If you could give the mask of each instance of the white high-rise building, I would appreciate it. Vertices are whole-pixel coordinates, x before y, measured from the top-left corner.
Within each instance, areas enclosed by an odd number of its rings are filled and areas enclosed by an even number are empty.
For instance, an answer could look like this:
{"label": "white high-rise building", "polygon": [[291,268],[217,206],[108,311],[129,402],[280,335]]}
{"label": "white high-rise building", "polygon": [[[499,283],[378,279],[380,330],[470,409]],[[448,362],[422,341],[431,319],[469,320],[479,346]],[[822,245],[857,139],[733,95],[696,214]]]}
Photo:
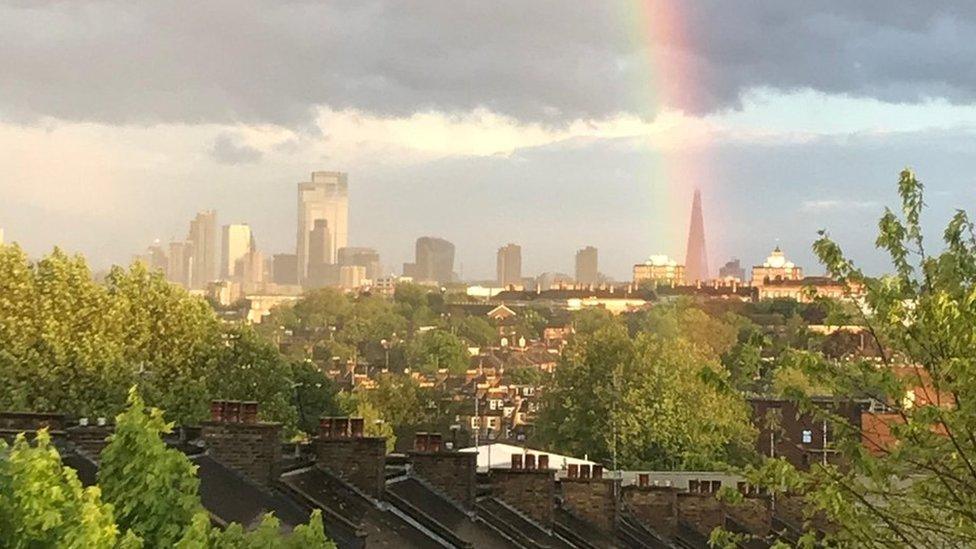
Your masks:
{"label": "white high-rise building", "polygon": [[337,251],[348,245],[348,183],[347,174],[340,172],[318,171],[312,173],[310,181],[298,184],[298,220],[296,246],[299,280],[304,281],[308,273],[309,257],[309,242],[310,232],[314,229],[316,220],[323,219],[327,221],[331,240],[329,263],[335,264]]}
{"label": "white high-rise building", "polygon": [[250,227],[246,224],[232,224],[223,226],[221,266],[221,275],[224,280],[234,278],[237,274],[238,261],[246,256],[251,249],[252,236]]}

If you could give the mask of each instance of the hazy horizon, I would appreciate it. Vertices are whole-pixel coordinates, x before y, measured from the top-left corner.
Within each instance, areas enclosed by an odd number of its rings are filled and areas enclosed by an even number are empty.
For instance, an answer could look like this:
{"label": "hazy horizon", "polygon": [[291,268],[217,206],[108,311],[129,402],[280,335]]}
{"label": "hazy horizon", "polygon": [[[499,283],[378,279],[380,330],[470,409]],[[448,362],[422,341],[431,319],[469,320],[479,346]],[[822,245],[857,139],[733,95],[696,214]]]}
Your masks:
{"label": "hazy horizon", "polygon": [[811,275],[821,271],[809,247],[824,227],[871,273],[888,268],[884,256],[873,249],[876,221],[885,205],[895,205],[898,171],[911,165],[927,187],[927,228],[939,233],[953,210],[976,204],[976,45],[976,6],[961,2],[924,7],[907,2],[807,5],[749,2],[727,11],[720,2],[613,2],[567,7],[559,2],[460,3],[412,6],[378,0],[366,2],[237,3],[0,2],[0,229],[36,257],[56,245],[86,255],[95,268],[128,261],[156,239],[183,238],[196,211],[216,208],[219,223],[248,222],[265,254],[295,251],[296,185],[318,169],[349,173],[350,245],[375,247],[388,270],[412,259],[414,239],[426,235],[445,237],[457,246],[456,268],[467,279],[493,279],[496,248],[510,242],[521,244],[525,276],[550,271],[572,273],[574,251],[589,244],[599,248],[601,272],[628,281],[632,265],[660,252],[684,260],[692,191],[701,188],[710,272],[735,256],[747,267],[760,262],[776,244]]}

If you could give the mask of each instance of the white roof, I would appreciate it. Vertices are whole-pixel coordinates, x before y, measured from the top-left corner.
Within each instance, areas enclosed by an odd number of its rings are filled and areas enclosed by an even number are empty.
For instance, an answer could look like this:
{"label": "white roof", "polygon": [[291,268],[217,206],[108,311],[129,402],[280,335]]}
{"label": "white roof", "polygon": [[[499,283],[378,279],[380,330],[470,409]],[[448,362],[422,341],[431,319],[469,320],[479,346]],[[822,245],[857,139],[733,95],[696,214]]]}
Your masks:
{"label": "white roof", "polygon": [[567,456],[545,451],[502,443],[493,443],[460,449],[459,452],[478,453],[477,465],[480,471],[487,471],[489,467],[494,468],[511,468],[511,455],[528,453],[536,455],[549,455],[549,468],[565,471],[569,464],[586,465],[593,465],[598,463],[589,460]]}

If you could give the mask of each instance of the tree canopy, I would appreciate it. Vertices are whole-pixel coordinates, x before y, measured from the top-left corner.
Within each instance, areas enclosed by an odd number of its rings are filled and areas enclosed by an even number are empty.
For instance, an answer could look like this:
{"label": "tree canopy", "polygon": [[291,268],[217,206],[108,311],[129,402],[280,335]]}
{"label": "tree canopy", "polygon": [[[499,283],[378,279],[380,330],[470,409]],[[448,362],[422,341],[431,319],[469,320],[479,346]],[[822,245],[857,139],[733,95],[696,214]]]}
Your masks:
{"label": "tree canopy", "polygon": [[710,348],[700,348],[684,338],[644,334],[631,339],[622,323],[609,323],[591,334],[577,338],[567,350],[544,400],[537,426],[544,439],[558,450],[611,463],[615,456],[619,466],[627,468],[672,468],[713,466],[718,463],[742,463],[749,452],[753,436],[744,399],[728,386],[728,374]]}
{"label": "tree canopy", "polygon": [[[844,354],[796,363],[813,383],[827,388],[837,398],[869,399],[885,404],[887,412],[876,418],[887,425],[888,437],[876,430],[856,431],[839,418],[823,413],[836,436],[834,444],[845,457],[844,465],[814,465],[809,472],[796,471],[783,460],[771,460],[749,473],[753,480],[778,492],[786,490],[804,496],[811,517],[819,515],[833,524],[821,543],[865,547],[960,547],[976,545],[976,392],[976,239],[971,221],[963,211],[957,211],[943,233],[941,250],[931,255],[920,224],[923,207],[923,187],[910,170],[904,170],[898,185],[902,211],[886,210],[879,222],[878,246],[889,254],[895,273],[879,278],[867,278],[824,232],[813,248],[831,275],[851,285],[864,287],[861,318],[880,355],[876,359]],[[807,404],[809,395],[800,388],[791,394],[802,405]],[[816,537],[811,520],[805,542],[812,545]]]}

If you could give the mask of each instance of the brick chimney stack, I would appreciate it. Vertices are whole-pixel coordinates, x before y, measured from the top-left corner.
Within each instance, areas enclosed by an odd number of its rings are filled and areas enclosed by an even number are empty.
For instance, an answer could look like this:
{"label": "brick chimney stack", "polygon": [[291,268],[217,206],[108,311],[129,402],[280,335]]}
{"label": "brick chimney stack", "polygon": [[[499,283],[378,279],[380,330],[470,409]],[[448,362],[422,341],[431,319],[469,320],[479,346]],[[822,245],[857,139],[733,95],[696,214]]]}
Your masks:
{"label": "brick chimney stack", "polygon": [[318,467],[326,470],[343,479],[372,497],[381,498],[385,487],[386,441],[385,437],[376,437],[366,436],[364,419],[357,417],[325,417],[320,419],[318,436],[314,442]]}
{"label": "brick chimney stack", "polygon": [[495,468],[490,471],[491,492],[493,496],[507,503],[546,527],[551,527],[553,519],[553,511],[555,504],[555,471],[549,468],[549,456],[545,454],[522,453],[512,453],[510,468]]}
{"label": "brick chimney stack", "polygon": [[251,401],[214,400],[211,404],[211,421],[203,422],[201,434],[209,455],[222,464],[237,471],[247,478],[263,486],[269,486],[278,476],[277,465],[281,458],[281,423],[258,422],[258,403]]}
{"label": "brick chimney stack", "polygon": [[445,450],[442,435],[438,433],[417,432],[414,439],[414,449],[410,454],[412,472],[467,508],[473,507],[477,484],[476,471],[478,454],[474,452],[461,452]]}

